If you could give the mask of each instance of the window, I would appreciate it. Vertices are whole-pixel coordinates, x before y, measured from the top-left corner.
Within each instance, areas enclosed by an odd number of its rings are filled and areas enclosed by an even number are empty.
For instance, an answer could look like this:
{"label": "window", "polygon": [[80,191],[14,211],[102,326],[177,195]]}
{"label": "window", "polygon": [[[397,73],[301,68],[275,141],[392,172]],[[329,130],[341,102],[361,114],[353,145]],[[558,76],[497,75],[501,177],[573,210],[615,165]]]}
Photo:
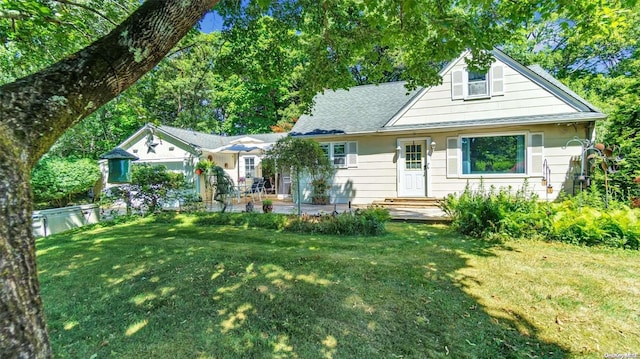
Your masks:
{"label": "window", "polygon": [[467,93],[468,97],[488,96],[489,94],[488,88],[487,73],[471,72],[467,72],[468,77],[467,86]]}
{"label": "window", "polygon": [[465,137],[461,137],[462,171],[462,175],[507,174],[522,174],[526,173],[525,148],[525,134],[515,134],[517,135]]}
{"label": "window", "polygon": [[321,143],[320,145],[323,150],[333,164],[335,168],[340,168],[357,167],[357,142],[340,142],[338,143]]}
{"label": "window", "polygon": [[334,167],[342,168],[346,167],[346,155],[345,146],[344,142],[339,144],[333,144],[333,161]]}
{"label": "window", "polygon": [[451,96],[452,100],[463,100],[486,99],[491,97],[504,95],[504,69],[502,65],[498,64],[494,64],[488,72],[476,72],[463,69],[451,71]]}
{"label": "window", "polygon": [[422,169],[422,144],[405,144],[405,169]]}
{"label": "window", "polygon": [[256,177],[255,157],[246,157],[244,158],[245,168],[245,177],[248,178],[252,178]]}

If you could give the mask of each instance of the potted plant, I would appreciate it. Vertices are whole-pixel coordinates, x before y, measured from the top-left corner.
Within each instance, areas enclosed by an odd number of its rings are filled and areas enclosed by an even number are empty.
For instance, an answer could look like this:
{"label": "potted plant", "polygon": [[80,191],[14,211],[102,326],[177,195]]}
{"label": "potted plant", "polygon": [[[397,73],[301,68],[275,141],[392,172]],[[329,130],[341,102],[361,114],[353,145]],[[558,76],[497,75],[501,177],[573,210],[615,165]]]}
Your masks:
{"label": "potted plant", "polygon": [[262,206],[264,214],[265,213],[271,213],[273,210],[273,204],[272,200],[268,199],[264,199],[262,202]]}
{"label": "potted plant", "polygon": [[207,172],[214,166],[213,162],[207,159],[208,160],[201,160],[196,164],[195,169],[195,174],[200,175]]}
{"label": "potted plant", "polygon": [[329,204],[329,197],[328,193],[329,187],[329,182],[324,178],[317,178],[312,181],[312,204],[320,205],[324,205]]}

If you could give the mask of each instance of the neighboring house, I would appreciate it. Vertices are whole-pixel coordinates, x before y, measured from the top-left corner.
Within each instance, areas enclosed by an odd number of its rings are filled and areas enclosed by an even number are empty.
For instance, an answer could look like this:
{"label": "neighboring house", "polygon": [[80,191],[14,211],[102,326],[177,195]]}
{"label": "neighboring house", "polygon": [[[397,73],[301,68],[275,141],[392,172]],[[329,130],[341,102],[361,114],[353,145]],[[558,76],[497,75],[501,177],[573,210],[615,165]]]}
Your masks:
{"label": "neighboring house", "polygon": [[595,122],[606,117],[593,106],[563,85],[538,66],[525,67],[498,50],[493,50],[495,61],[486,74],[467,71],[464,58],[471,55],[467,52],[441,70],[442,85],[408,91],[403,82],[398,82],[354,87],[348,90],[328,91],[317,96],[311,114],[300,117],[290,135],[314,139],[322,145],[337,169],[331,193],[331,203],[364,204],[387,198],[442,198],[449,194],[462,192],[467,183],[477,189],[482,179],[485,188],[508,186],[518,189],[528,180],[529,188],[545,199],[554,200],[561,191],[572,192],[579,188],[580,160],[584,150],[578,140],[594,139]]}
{"label": "neighboring house", "polygon": [[[153,165],[165,165],[170,171],[183,172],[188,182],[193,184],[196,192],[200,194],[205,201],[211,201],[210,194],[205,183],[207,177],[195,174],[195,166],[202,159],[210,159],[225,170],[238,185],[238,178],[244,179],[262,176],[261,167],[261,161],[263,150],[274,144],[278,139],[287,135],[286,133],[276,133],[233,136],[224,136],[209,134],[162,125],[146,124],[118,146],[140,159],[134,163],[147,163]],[[101,161],[101,169],[103,173],[103,178],[107,178],[107,170],[106,161]],[[244,145],[244,150],[235,150],[240,147],[233,145]]]}

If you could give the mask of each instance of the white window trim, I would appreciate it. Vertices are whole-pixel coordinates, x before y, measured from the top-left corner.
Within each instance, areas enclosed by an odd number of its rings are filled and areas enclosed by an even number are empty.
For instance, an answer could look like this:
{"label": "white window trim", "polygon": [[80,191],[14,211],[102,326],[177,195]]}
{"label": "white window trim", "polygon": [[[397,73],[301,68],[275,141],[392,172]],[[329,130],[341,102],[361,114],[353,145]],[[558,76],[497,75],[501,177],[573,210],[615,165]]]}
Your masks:
{"label": "white window trim", "polygon": [[[243,166],[242,170],[244,174],[245,180],[249,179],[250,178],[255,178],[258,174],[258,165],[257,156],[247,155],[246,156],[242,156],[243,160]],[[249,177],[248,175],[247,177],[247,159],[252,159],[253,161],[253,168],[254,176]]]}
{"label": "white window trim", "polygon": [[[340,141],[338,142],[320,142],[319,144],[322,146],[328,146],[328,150],[329,160],[333,165],[334,168],[339,169],[344,169],[353,168],[357,167],[357,156],[358,158],[357,141]],[[344,145],[344,155],[339,155],[344,158],[344,165],[335,165],[333,161],[337,158],[334,153],[334,148],[338,145]],[[350,148],[352,145],[355,146],[355,153],[350,153]]]}
{"label": "white window trim", "polygon": [[[530,167],[531,155],[531,132],[527,131],[515,131],[511,132],[474,133],[457,135],[457,170],[458,178],[472,179],[487,178],[528,178],[532,176]],[[515,136],[518,135],[524,135],[524,147],[525,151],[524,155],[525,165],[525,173],[497,173],[475,174],[463,174],[462,165],[463,167],[462,138],[481,137]]]}
{"label": "white window trim", "polygon": [[492,73],[491,68],[487,71],[485,76],[486,90],[486,94],[470,95],[469,92],[469,74],[474,71],[470,71],[465,67],[463,75],[463,100],[469,100],[484,99],[491,98],[491,87]]}
{"label": "white window trim", "polygon": [[464,95],[464,100],[469,100],[491,98],[491,84],[492,74],[490,69],[485,73],[485,77],[484,84],[485,82],[486,93],[475,95],[469,95],[469,86],[470,82],[469,79],[469,75],[474,71],[470,71],[467,69],[465,69],[463,78],[463,82],[464,88],[463,87]]}
{"label": "white window trim", "polygon": [[[498,96],[503,96],[505,92],[504,69],[504,65],[495,63],[486,71],[486,83],[487,93],[478,95],[469,95],[469,75],[471,71],[467,68],[455,70],[451,72],[451,99],[456,100],[471,101],[475,100],[488,99]],[[459,77],[459,83],[456,78]],[[496,89],[493,88],[497,85]]]}

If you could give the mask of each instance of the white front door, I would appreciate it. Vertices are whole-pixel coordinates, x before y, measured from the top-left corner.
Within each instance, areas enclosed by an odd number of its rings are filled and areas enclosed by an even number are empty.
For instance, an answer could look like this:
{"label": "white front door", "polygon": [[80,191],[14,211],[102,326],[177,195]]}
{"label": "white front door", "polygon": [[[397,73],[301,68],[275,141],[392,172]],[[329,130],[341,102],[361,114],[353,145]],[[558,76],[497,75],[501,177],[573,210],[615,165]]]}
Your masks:
{"label": "white front door", "polygon": [[428,140],[424,138],[419,139],[402,139],[398,140],[399,151],[397,164],[398,168],[398,197],[427,197],[426,179],[427,167],[428,168],[426,146]]}

